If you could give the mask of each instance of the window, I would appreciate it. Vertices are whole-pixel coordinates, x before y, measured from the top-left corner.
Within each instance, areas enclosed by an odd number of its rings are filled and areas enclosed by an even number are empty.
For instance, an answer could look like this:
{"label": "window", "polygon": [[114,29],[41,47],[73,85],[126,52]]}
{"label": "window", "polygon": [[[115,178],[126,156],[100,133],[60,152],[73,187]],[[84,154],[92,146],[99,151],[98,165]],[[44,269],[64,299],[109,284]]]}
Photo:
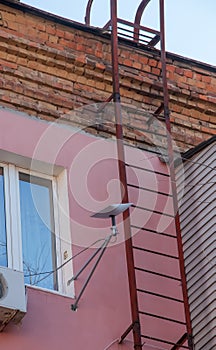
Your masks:
{"label": "window", "polygon": [[[21,222],[22,243],[23,263],[23,267],[26,283],[33,284],[50,289],[58,290],[58,285],[56,273],[49,275],[44,280],[40,281],[41,277],[38,273],[43,273],[47,271],[56,270],[56,249],[53,206],[52,183],[50,180],[44,179],[19,172],[19,177],[20,210]],[[39,208],[40,212],[36,209]]]}
{"label": "window", "polygon": [[0,209],[0,251],[0,265],[3,266],[7,266],[7,251],[6,232],[5,212],[4,187],[4,183],[3,172],[3,168],[0,168],[0,200],[1,204]]}
{"label": "window", "polygon": [[26,170],[12,164],[1,164],[0,169],[0,197],[1,201],[0,208],[0,265],[23,271],[26,284],[60,292],[67,295],[73,296],[73,287],[67,287],[67,278],[72,275],[72,268],[71,263],[66,264],[62,267],[60,266],[66,262],[66,257],[71,257],[70,223],[69,222],[67,194],[67,182],[66,171],[64,170],[57,176],[52,176]]}

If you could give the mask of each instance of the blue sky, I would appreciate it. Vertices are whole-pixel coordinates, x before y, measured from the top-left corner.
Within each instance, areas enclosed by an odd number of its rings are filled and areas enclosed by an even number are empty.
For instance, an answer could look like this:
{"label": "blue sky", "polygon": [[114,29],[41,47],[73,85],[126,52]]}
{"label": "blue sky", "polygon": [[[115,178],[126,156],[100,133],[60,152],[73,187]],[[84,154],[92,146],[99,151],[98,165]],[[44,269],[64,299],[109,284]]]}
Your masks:
{"label": "blue sky", "polygon": [[[166,47],[168,51],[216,66],[216,46],[215,42],[216,26],[216,0],[165,0],[166,10]],[[20,0],[30,5],[47,11],[79,22],[83,22],[87,0],[52,0],[48,1],[40,0]],[[92,10],[92,25],[97,26],[103,26],[109,18],[109,6],[110,0],[94,0]],[[118,0],[118,16],[133,22],[136,10],[142,0]],[[158,12],[158,6],[159,0],[151,0],[143,16],[142,24],[157,29],[159,20]]]}

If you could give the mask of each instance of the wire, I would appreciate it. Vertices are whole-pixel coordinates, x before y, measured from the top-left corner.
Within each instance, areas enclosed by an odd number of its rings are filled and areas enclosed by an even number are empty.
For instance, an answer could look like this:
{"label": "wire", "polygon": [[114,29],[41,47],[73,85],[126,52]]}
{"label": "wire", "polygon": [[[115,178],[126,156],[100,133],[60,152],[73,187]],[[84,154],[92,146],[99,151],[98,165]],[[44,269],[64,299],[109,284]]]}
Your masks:
{"label": "wire", "polygon": [[161,154],[159,154],[149,157],[141,159],[139,160],[144,161],[149,160],[155,158],[159,158],[157,157],[161,156]]}
{"label": "wire", "polygon": [[[166,348],[159,346],[161,347],[154,345],[152,345],[146,342],[143,342],[142,345],[142,347],[148,346],[148,348],[151,347],[149,348],[160,350],[166,350]],[[107,350],[110,349],[111,346],[117,342],[118,342],[118,344],[120,339],[118,338],[114,340],[110,343],[110,344],[103,349],[103,350]],[[134,342],[130,340],[129,340],[126,341],[132,343]]]}
{"label": "wire", "polygon": [[204,183],[190,184],[186,184],[186,186],[191,187],[198,186],[202,187],[207,185],[208,184],[216,184],[216,181],[211,181]]}
{"label": "wire", "polygon": [[[167,349],[163,347],[163,349],[160,345],[160,347],[155,345],[152,345],[148,343],[144,342],[142,345],[142,347],[148,346],[146,347],[159,350],[165,350]],[[117,342],[119,342],[119,338],[118,338],[113,341],[107,346],[102,350],[106,350],[110,349],[111,346]],[[132,341],[128,340],[126,341],[128,341],[132,343],[133,343]]]}
{"label": "wire", "polygon": [[[201,183],[203,182],[199,183],[189,184],[188,183],[185,185],[191,187],[196,186],[203,186],[207,184],[216,184],[216,181],[207,181],[209,182]],[[165,182],[169,181],[171,183],[177,183],[178,185],[179,181],[179,180],[174,181],[170,179],[171,180],[163,179],[157,179],[157,182]],[[191,181],[193,181],[192,179]]]}
{"label": "wire", "polygon": [[[202,183],[194,183],[190,184],[186,183],[185,182],[185,186],[190,187],[200,186],[200,187],[204,186],[208,184],[216,184],[216,181],[208,181],[204,183],[200,182]],[[160,179],[160,181],[158,178],[157,182],[165,182],[169,181],[171,183],[177,183],[175,184],[180,185],[182,185],[182,182],[181,184],[179,184],[179,181],[178,180],[174,181],[170,179],[171,180],[164,180]],[[184,184],[184,183],[183,181],[183,185]]]}
{"label": "wire", "polygon": [[204,163],[191,160],[192,159],[187,159],[186,157],[182,157],[182,159],[192,163],[195,164],[203,166],[207,168],[209,168],[213,170],[214,171],[216,171],[216,167],[213,167]]}
{"label": "wire", "polygon": [[[189,184],[185,184],[187,185],[185,186],[192,187],[201,186],[199,187],[205,186],[209,184],[216,184],[216,181],[210,181],[205,183]],[[167,182],[169,181],[171,183],[176,183],[178,186],[179,182],[178,180],[174,181],[170,179],[171,180],[167,180],[167,178],[165,179],[157,179],[155,180],[159,183],[160,182]],[[126,165],[129,167],[133,168],[133,165],[131,165],[127,163]],[[149,158],[145,158],[144,160],[149,160],[147,159],[155,158],[153,157]],[[214,170],[213,167],[212,169]],[[149,170],[151,170],[150,168]],[[163,175],[162,173],[161,175]]]}
{"label": "wire", "polygon": [[193,187],[191,188],[199,186],[200,188],[210,184],[216,184],[216,182],[214,181],[208,181],[210,182],[203,183],[191,184],[187,184],[186,182],[185,187]]}
{"label": "wire", "polygon": [[148,349],[150,347],[151,348],[159,350],[166,350],[166,348],[162,348],[161,346],[159,347],[155,345],[151,345],[147,343],[144,342],[142,346],[142,347],[145,346],[143,347],[148,346]]}
{"label": "wire", "polygon": [[[183,157],[179,157],[180,159],[185,160],[194,164],[200,165],[206,167],[206,168],[210,168],[211,170],[216,171],[216,167],[211,167],[213,166],[208,165],[205,163],[194,161],[190,159],[186,159],[188,158],[181,156]],[[157,158],[164,155],[159,153],[157,154],[156,154],[152,156],[141,159],[140,160],[140,161],[144,161],[149,160],[155,158]],[[126,163],[128,164],[125,165],[132,167],[134,167],[132,166],[134,165]]]}
{"label": "wire", "polygon": [[[143,161],[142,162],[156,158],[158,158],[159,155],[158,154],[156,155],[140,159],[139,160],[139,161]],[[133,168],[137,165],[127,163],[127,162],[126,160],[125,165],[131,168]],[[139,169],[142,170],[142,168]],[[150,168],[149,170],[151,170]]]}
{"label": "wire", "polygon": [[109,344],[109,345],[104,348],[104,350],[106,350],[110,349],[111,346],[117,342],[119,342],[119,338],[118,338],[114,340]]}
{"label": "wire", "polygon": [[[167,348],[161,347],[160,345],[160,347],[156,345],[152,345],[148,343],[144,342],[142,345],[142,347],[148,346],[146,347],[159,350],[167,350]],[[182,346],[178,347],[181,348],[182,348]]]}
{"label": "wire", "polygon": [[[184,161],[190,162],[194,164],[201,165],[199,166],[204,166],[204,167],[212,169],[214,171],[216,171],[216,167],[213,167],[204,163],[196,161],[194,161],[185,157],[183,155],[179,157],[182,160],[186,160]],[[153,156],[142,159],[140,160],[144,160],[143,161],[158,157],[163,156],[163,154],[162,153],[158,153]],[[127,165],[131,166],[128,164],[127,164]]]}
{"label": "wire", "polygon": [[[189,161],[195,164],[200,165],[204,165],[202,166],[208,167],[214,171],[216,171],[216,168],[214,167],[212,167],[204,163],[196,162],[192,161],[188,159],[188,161]],[[188,184],[186,185],[188,186],[192,186],[190,187],[197,186],[201,186],[199,185],[203,186],[202,185],[204,186],[209,183],[215,184],[216,182],[214,181],[209,181],[204,184],[200,183],[202,184],[193,184],[195,185],[191,184],[192,185]],[[140,161],[144,161],[149,160],[155,158],[159,157],[157,156],[159,155],[155,155],[153,156],[141,159],[140,160]],[[126,167],[127,166],[131,168],[135,167],[134,166],[133,164],[126,163]],[[163,179],[158,179],[157,182],[167,182],[167,179],[161,180]],[[170,179],[170,182],[178,183],[178,181],[174,181]],[[153,169],[148,169],[151,170]],[[163,175],[162,173],[161,175]]]}
{"label": "wire", "polygon": [[35,283],[33,285],[37,284],[43,280],[47,278],[52,274],[56,272],[66,265],[67,264],[72,260],[87,250],[93,246],[97,243],[103,241],[105,241],[105,238],[97,240],[94,242],[90,245],[91,246],[86,247],[76,254],[74,255],[65,262],[59,266],[55,269],[51,271],[42,272],[33,274],[24,275],[24,277],[30,277],[42,275],[46,274],[47,276],[44,277],[40,279]]}
{"label": "wire", "polygon": [[204,203],[208,204],[212,204],[214,201],[214,199],[210,200],[212,201],[207,201],[203,200],[205,201],[200,200],[196,200],[195,198],[195,202]]}

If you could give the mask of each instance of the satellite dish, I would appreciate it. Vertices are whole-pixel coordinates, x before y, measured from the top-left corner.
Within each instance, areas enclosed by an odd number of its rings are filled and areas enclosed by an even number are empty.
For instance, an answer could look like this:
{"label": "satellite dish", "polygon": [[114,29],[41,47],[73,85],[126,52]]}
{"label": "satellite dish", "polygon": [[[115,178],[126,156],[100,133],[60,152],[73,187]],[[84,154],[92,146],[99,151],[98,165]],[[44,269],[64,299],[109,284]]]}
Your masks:
{"label": "satellite dish", "polygon": [[111,218],[112,222],[112,228],[113,235],[116,235],[118,233],[116,225],[116,221],[115,217],[120,214],[122,213],[130,207],[134,203],[122,203],[118,204],[113,204],[107,207],[99,212],[92,215],[90,216],[96,218],[101,218],[105,219],[106,218]]}
{"label": "satellite dish", "polygon": [[134,203],[123,203],[119,204],[113,204],[107,207],[99,212],[92,215],[91,216],[91,217],[100,218],[107,218],[119,215],[121,213],[122,213],[130,207]]}

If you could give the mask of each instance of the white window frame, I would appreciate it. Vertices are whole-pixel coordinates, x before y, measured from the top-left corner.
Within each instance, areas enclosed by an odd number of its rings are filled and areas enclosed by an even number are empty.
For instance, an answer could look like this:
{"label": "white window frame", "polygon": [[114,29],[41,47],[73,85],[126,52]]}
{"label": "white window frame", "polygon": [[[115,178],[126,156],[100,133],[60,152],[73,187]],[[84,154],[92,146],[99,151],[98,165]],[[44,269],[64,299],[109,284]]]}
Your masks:
{"label": "white window frame", "polygon": [[19,166],[20,165],[2,162],[0,165],[3,169],[4,175],[5,212],[6,220],[7,252],[8,267],[19,271],[23,271],[22,246],[22,235],[21,228],[20,205],[19,180],[19,172],[25,173],[39,178],[51,180],[52,183],[53,199],[54,223],[56,248],[56,258],[58,285],[58,291],[47,289],[41,287],[29,285],[27,286],[34,288],[45,290],[49,292],[56,293],[71,297],[74,297],[74,284],[68,285],[68,281],[73,274],[73,266],[71,261],[66,264],[61,268],[57,269],[72,256],[72,248],[70,224],[69,205],[68,194],[67,173],[66,169],[62,169],[58,175],[54,176],[37,171],[33,171]]}

